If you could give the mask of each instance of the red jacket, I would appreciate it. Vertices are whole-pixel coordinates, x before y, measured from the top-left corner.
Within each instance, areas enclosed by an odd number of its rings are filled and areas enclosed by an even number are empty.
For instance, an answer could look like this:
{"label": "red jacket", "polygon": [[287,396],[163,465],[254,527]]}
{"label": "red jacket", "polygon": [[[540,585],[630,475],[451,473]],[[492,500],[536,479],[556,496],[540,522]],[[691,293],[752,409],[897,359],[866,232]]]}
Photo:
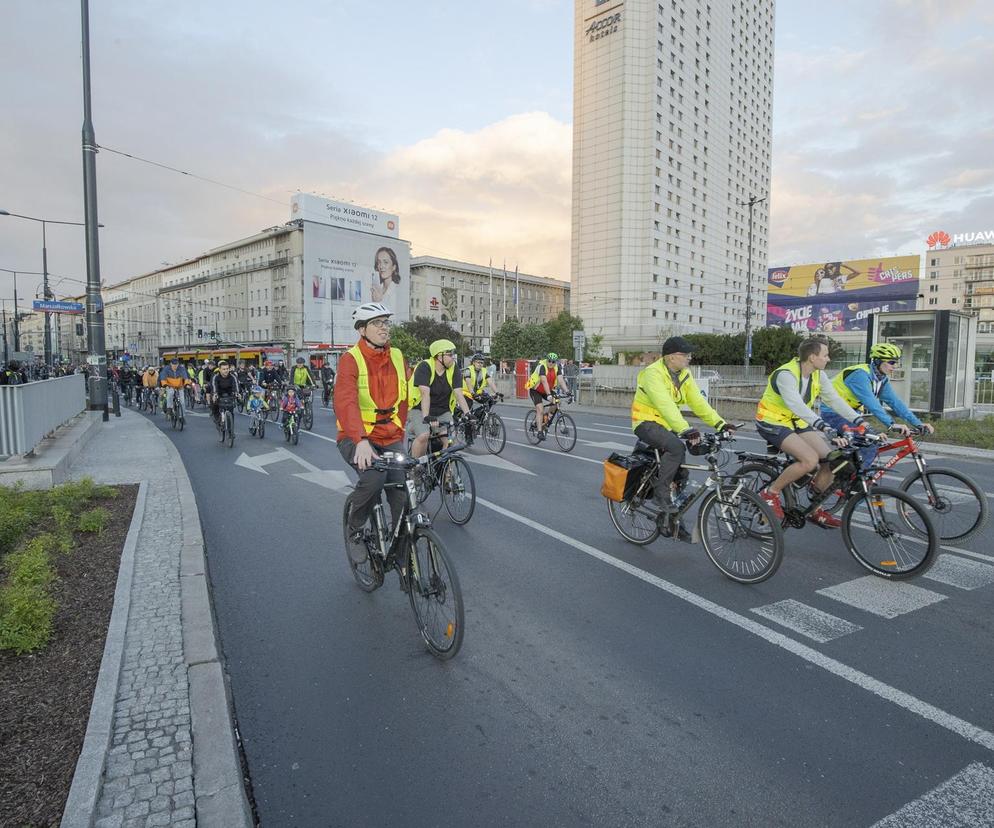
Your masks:
{"label": "red jacket", "polygon": [[[355,359],[349,352],[340,357],[334,389],[334,410],[341,426],[337,437],[339,441],[346,437],[356,443],[367,436],[360,414],[357,389],[358,369]],[[359,339],[358,347],[365,358],[369,380],[370,393],[377,407],[387,408],[396,404],[398,381],[394,367],[387,349],[372,349],[364,339]],[[404,430],[391,422],[376,425],[368,437],[374,444],[387,445],[404,440]],[[407,396],[399,402],[399,415],[402,423],[406,423],[407,413]]]}

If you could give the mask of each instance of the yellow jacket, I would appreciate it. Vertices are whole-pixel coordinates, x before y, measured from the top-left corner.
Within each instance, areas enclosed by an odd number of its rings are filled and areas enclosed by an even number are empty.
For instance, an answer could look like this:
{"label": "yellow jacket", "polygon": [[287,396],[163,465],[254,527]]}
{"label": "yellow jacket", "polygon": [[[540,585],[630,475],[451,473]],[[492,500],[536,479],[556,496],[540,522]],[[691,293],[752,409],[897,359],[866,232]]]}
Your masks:
{"label": "yellow jacket", "polygon": [[695,415],[714,428],[719,428],[726,423],[709,404],[702,394],[688,368],[682,369],[675,379],[661,358],[638,373],[636,391],[631,410],[633,431],[641,422],[657,422],[677,435],[690,427],[681,411],[681,406],[688,406]]}

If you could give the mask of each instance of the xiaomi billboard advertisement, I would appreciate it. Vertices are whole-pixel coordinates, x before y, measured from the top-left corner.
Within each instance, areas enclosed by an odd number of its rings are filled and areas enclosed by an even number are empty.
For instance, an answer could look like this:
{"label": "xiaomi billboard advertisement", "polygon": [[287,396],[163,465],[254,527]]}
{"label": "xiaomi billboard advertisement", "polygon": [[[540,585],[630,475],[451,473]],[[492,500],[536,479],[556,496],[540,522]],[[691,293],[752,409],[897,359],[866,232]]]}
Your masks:
{"label": "xiaomi billboard advertisement", "polygon": [[867,316],[875,313],[914,310],[919,289],[919,256],[893,257],[816,263],[768,269],[767,326],[787,326],[798,332],[822,333],[867,330]]}

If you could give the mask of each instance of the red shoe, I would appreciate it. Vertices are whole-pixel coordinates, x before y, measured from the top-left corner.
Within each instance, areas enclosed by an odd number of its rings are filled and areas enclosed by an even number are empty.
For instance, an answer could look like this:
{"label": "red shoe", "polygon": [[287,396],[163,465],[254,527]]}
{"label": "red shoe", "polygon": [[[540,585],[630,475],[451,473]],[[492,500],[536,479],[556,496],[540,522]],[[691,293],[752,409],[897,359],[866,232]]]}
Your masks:
{"label": "red shoe", "polygon": [[782,521],[785,517],[781,500],[780,495],[772,492],[765,488],[758,494],[770,508],[777,519]]}
{"label": "red shoe", "polygon": [[807,517],[807,521],[826,529],[841,527],[841,520],[823,509],[819,508]]}

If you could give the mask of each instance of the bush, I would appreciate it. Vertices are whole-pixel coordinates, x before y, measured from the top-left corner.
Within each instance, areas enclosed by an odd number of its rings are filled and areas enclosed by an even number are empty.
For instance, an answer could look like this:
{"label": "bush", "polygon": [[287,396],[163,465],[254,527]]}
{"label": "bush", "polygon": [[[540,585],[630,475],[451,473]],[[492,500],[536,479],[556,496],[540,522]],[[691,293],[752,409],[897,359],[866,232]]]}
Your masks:
{"label": "bush", "polygon": [[50,552],[55,543],[55,538],[48,533],[37,536],[24,545],[22,549],[8,554],[4,560],[4,568],[7,573],[6,582],[0,590],[0,650],[7,649],[12,650],[19,655],[43,648],[51,637],[52,623],[56,609],[55,601],[48,593],[48,588],[55,578],[55,573],[50,561]]}
{"label": "bush", "polygon": [[80,531],[100,534],[104,529],[110,516],[108,511],[102,507],[97,507],[81,514],[78,523],[78,527]]}

